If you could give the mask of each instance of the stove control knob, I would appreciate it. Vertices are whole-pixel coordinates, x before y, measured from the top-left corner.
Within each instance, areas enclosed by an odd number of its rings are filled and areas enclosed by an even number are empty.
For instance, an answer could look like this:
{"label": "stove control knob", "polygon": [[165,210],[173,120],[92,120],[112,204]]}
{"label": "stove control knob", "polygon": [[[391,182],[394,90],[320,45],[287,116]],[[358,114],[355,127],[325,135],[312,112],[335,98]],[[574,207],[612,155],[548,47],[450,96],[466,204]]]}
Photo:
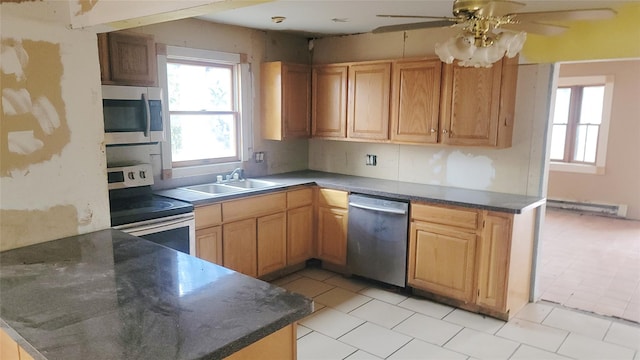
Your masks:
{"label": "stove control knob", "polygon": [[146,177],[146,173],[145,171],[141,171],[139,172],[139,176],[141,179],[145,179]]}
{"label": "stove control knob", "polygon": [[128,177],[130,180],[134,180],[135,179],[135,175],[134,172],[130,171],[132,172],[128,172]]}

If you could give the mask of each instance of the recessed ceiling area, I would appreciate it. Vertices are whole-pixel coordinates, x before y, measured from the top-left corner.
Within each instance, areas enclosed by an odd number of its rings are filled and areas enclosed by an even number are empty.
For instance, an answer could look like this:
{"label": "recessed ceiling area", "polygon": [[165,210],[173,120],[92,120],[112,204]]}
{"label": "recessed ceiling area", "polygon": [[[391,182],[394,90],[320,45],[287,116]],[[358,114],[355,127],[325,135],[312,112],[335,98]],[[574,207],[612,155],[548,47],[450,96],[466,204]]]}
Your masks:
{"label": "recessed ceiling area", "polygon": [[[260,2],[255,5],[246,6],[205,15],[197,18],[213,22],[264,30],[281,31],[294,33],[312,38],[362,33],[367,33],[380,26],[415,23],[425,21],[421,19],[378,18],[376,14],[419,15],[448,17],[452,15],[453,0],[382,0],[378,1],[364,0],[277,0]],[[525,4],[518,12],[530,12],[602,8],[616,8],[635,1],[578,0],[558,1],[527,0],[518,2]],[[273,21],[271,17],[285,17],[282,22]]]}

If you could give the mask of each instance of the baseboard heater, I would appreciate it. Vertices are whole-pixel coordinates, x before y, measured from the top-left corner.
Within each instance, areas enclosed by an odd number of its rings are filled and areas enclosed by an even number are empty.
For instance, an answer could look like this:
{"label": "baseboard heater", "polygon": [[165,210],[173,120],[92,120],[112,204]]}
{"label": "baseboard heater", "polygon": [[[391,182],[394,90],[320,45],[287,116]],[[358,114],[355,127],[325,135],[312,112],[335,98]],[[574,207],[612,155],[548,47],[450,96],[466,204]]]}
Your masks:
{"label": "baseboard heater", "polygon": [[547,207],[578,211],[601,214],[602,215],[625,218],[627,211],[627,205],[619,204],[602,204],[578,202],[563,200],[548,199],[546,203]]}

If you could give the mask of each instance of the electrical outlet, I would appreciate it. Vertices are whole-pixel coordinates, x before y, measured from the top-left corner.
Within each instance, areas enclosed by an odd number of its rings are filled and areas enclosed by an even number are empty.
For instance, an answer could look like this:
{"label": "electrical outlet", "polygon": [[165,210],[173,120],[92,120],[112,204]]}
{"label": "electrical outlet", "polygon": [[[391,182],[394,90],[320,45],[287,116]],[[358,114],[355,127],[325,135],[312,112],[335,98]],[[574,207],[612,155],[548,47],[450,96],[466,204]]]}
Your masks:
{"label": "electrical outlet", "polygon": [[254,155],[254,159],[256,163],[260,163],[264,162],[264,157],[265,153],[263,152],[255,152]]}
{"label": "electrical outlet", "polygon": [[377,164],[377,155],[367,154],[366,157],[366,162],[365,162],[367,166],[376,166]]}

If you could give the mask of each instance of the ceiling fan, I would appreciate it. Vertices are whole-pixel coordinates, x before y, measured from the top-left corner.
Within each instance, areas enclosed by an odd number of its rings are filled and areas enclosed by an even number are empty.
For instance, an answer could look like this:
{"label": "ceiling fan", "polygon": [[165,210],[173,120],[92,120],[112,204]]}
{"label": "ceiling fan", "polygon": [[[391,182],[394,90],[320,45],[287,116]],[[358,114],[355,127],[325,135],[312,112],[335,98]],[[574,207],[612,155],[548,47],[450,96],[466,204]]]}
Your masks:
{"label": "ceiling fan", "polygon": [[505,55],[513,57],[520,51],[525,41],[527,32],[544,35],[558,35],[565,31],[568,27],[552,22],[558,22],[584,20],[599,20],[612,18],[617,14],[614,10],[607,8],[572,10],[537,12],[515,12],[526,5],[519,2],[507,0],[453,0],[453,17],[409,15],[377,15],[378,17],[399,18],[433,19],[432,21],[378,27],[371,32],[376,33],[453,26],[462,27],[462,33],[443,44],[436,44],[436,52],[444,62],[451,63],[455,59],[461,60],[460,65],[465,66],[483,66],[488,67]]}

